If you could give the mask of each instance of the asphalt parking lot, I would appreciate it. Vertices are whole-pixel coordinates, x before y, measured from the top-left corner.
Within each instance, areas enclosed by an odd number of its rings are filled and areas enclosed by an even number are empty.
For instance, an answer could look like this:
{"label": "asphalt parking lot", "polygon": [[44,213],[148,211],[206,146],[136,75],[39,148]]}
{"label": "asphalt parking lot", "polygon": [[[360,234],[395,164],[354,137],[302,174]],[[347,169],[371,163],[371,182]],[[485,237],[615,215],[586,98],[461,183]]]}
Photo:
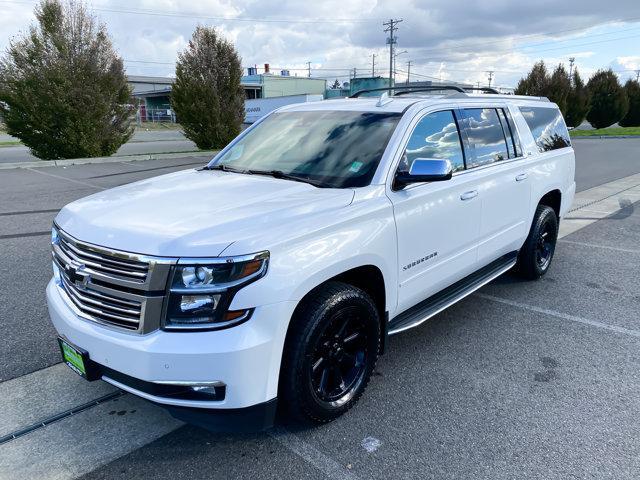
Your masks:
{"label": "asphalt parking lot", "polygon": [[[0,478],[28,478],[38,471],[27,465],[33,460],[59,451],[56,463],[49,461],[39,476],[57,478],[281,478],[640,478],[640,209],[640,197],[620,186],[619,209],[599,220],[597,203],[576,213],[576,220],[593,222],[559,240],[551,271],[539,282],[522,282],[511,275],[504,276],[415,330],[392,337],[364,398],[348,415],[326,426],[310,429],[283,427],[256,435],[220,435],[170,421],[160,409],[125,395],[0,445]],[[0,170],[0,336],[0,397],[12,416],[0,417],[0,437],[113,391],[96,384],[78,383],[72,376],[69,385],[50,385],[63,376],[54,332],[47,317],[44,290],[50,276],[49,229],[56,212],[66,203],[99,190],[204,163],[207,158],[189,157],[180,159],[51,168]],[[583,191],[640,173],[640,141],[587,140],[576,143],[578,189]],[[49,396],[38,397],[30,387],[16,393],[12,387],[29,378],[38,379]],[[609,169],[601,166],[611,158]]]}

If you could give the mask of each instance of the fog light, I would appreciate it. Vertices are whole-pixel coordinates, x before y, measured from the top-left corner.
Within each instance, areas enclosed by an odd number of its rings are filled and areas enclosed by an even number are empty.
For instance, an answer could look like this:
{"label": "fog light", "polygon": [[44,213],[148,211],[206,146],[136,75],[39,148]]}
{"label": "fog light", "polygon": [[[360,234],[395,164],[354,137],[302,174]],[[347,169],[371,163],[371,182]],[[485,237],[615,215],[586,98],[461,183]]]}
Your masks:
{"label": "fog light", "polygon": [[195,393],[206,395],[217,396],[216,388],[220,388],[212,385],[196,385],[190,387],[192,391],[197,392]]}

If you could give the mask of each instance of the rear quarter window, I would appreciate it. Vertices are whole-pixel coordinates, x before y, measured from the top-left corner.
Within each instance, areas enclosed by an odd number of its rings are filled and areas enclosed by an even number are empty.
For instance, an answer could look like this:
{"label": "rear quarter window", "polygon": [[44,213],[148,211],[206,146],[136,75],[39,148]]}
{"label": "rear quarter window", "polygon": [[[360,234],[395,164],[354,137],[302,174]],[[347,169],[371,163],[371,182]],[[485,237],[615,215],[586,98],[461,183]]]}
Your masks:
{"label": "rear quarter window", "polygon": [[525,120],[532,134],[540,152],[544,152],[571,146],[571,142],[567,128],[561,113],[558,108],[544,107],[518,107]]}

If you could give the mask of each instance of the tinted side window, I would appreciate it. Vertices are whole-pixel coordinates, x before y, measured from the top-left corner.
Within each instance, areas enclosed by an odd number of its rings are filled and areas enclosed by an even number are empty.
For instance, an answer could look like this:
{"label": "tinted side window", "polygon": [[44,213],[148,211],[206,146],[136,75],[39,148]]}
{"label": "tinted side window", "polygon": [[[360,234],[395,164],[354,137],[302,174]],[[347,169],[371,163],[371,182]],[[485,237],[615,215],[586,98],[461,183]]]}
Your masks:
{"label": "tinted side window", "polygon": [[508,150],[505,135],[499,118],[495,109],[487,108],[483,109],[465,109],[464,111],[467,122],[466,128],[469,144],[471,150],[467,164],[467,168],[471,168],[489,164],[509,158]]}
{"label": "tinted side window", "polygon": [[548,151],[571,146],[570,138],[562,115],[558,108],[532,107],[520,107],[521,112],[532,133],[540,152]]}
{"label": "tinted side window", "polygon": [[460,136],[455,118],[451,110],[430,113],[419,121],[411,135],[399,170],[407,171],[416,158],[449,159],[455,171],[464,170],[464,159]]}

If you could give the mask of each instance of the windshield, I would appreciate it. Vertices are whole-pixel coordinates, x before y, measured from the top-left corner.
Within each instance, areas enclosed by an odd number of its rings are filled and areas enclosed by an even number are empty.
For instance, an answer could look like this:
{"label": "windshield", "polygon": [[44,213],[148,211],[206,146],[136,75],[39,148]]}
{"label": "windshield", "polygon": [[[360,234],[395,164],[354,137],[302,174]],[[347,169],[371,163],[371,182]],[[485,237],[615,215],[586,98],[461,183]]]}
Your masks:
{"label": "windshield", "polygon": [[237,171],[270,174],[284,178],[290,177],[319,186],[339,188],[364,186],[370,183],[391,135],[401,115],[397,113],[382,113],[339,111],[275,112],[249,132],[210,167],[228,166],[230,171]]}

